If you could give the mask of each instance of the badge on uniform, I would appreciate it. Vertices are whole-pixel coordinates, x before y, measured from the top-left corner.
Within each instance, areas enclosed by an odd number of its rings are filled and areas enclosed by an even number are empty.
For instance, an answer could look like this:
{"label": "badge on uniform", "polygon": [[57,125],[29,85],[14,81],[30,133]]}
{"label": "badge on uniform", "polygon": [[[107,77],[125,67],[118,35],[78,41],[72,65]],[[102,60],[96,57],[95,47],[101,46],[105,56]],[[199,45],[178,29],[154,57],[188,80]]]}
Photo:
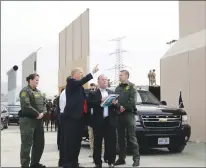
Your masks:
{"label": "badge on uniform", "polygon": [[40,97],[42,95],[39,93],[35,93],[34,96],[36,97]]}
{"label": "badge on uniform", "polygon": [[26,92],[24,91],[21,93],[21,97],[25,97],[26,96]]}
{"label": "badge on uniform", "polygon": [[129,86],[130,85],[126,86],[125,91],[128,91],[129,90]]}

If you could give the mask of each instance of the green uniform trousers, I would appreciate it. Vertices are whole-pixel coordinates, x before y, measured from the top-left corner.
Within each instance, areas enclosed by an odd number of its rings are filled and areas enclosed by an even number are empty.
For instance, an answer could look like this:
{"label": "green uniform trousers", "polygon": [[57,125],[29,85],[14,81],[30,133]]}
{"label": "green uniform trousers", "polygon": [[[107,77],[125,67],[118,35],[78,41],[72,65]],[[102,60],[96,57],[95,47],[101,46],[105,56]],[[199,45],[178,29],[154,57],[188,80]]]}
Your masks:
{"label": "green uniform trousers", "polygon": [[[20,154],[21,166],[24,167],[29,167],[29,165],[34,165],[39,163],[44,149],[44,134],[43,121],[41,120],[32,119],[25,117],[20,117],[19,122],[20,126],[21,142],[21,149]],[[31,153],[31,160],[30,157],[30,151]],[[31,150],[32,148],[32,152]]]}
{"label": "green uniform trousers", "polygon": [[139,147],[136,136],[135,129],[135,124],[134,124],[131,122],[127,121],[123,121],[119,120],[118,123],[117,132],[118,130],[118,136],[119,154],[119,159],[124,160],[126,159],[127,147],[127,140],[130,145],[131,145],[133,157],[133,161],[140,161]]}

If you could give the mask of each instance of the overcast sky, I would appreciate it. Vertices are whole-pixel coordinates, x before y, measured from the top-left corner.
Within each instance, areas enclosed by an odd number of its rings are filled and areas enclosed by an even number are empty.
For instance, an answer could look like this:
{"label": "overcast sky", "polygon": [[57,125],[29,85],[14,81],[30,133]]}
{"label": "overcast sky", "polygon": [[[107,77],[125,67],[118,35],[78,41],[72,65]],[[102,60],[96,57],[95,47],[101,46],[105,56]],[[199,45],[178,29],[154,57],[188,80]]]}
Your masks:
{"label": "overcast sky", "polygon": [[18,78],[18,84],[21,85],[21,62],[30,54],[35,51],[40,47],[43,47],[38,53],[37,69],[40,76],[40,81],[39,88],[49,95],[53,95],[57,93],[58,83],[58,45],[59,33],[77,17],[88,8],[90,9],[90,33],[91,67],[98,63],[100,66],[100,73],[104,73],[114,79],[114,71],[105,70],[113,67],[115,63],[115,56],[109,56],[110,53],[115,51],[116,45],[114,42],[109,42],[109,40],[119,37],[126,36],[122,43],[123,49],[129,52],[124,53],[123,60],[124,64],[127,65],[131,73],[131,81],[140,85],[148,84],[147,74],[150,69],[156,69],[157,77],[157,83],[160,83],[159,65],[160,59],[165,53],[169,47],[166,42],[179,37],[179,28],[178,1],[153,2],[147,1],[143,2],[137,1],[126,2],[128,1],[116,2],[103,1],[101,2],[75,2],[63,1],[59,2],[51,1],[27,1],[23,2],[17,1],[1,2],[1,80],[7,81],[7,77],[6,72],[14,65],[19,65]]}

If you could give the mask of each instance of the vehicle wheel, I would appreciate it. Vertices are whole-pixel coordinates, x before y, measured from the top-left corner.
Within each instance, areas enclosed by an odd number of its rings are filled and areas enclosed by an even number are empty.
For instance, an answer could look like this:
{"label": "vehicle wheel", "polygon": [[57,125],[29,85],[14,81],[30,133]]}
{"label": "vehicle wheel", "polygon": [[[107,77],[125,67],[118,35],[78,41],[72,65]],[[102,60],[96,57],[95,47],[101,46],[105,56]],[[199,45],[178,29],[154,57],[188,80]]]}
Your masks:
{"label": "vehicle wheel", "polygon": [[1,130],[5,129],[4,128],[4,124],[5,123],[1,122]]}
{"label": "vehicle wheel", "polygon": [[181,153],[184,149],[186,145],[182,144],[183,145],[177,145],[169,146],[168,149],[171,153]]}

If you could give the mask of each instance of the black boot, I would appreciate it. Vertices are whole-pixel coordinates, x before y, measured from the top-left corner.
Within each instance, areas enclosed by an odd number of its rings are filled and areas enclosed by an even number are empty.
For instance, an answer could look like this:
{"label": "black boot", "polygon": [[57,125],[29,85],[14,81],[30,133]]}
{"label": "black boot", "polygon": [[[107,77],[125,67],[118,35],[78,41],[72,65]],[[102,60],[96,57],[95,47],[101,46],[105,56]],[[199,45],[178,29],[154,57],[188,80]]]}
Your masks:
{"label": "black boot", "polygon": [[95,165],[94,168],[102,168],[102,167],[101,163],[100,165]]}
{"label": "black boot", "polygon": [[63,167],[62,161],[60,160],[59,159],[58,166],[59,167]]}
{"label": "black boot", "polygon": [[31,165],[30,168],[46,168],[46,166],[42,164],[38,163],[38,164]]}
{"label": "black boot", "polygon": [[74,165],[74,168],[86,168],[84,167],[79,165],[81,164],[77,163]]}
{"label": "black boot", "polygon": [[109,168],[114,168],[114,164],[109,164]]}
{"label": "black boot", "polygon": [[133,165],[132,166],[134,167],[138,167],[140,165],[139,162],[140,161],[134,161]]}
{"label": "black boot", "polygon": [[121,159],[118,159],[115,163],[114,165],[122,165],[126,164],[125,160]]}
{"label": "black boot", "polygon": [[103,160],[105,161],[103,162],[108,163],[108,160],[106,159]]}

